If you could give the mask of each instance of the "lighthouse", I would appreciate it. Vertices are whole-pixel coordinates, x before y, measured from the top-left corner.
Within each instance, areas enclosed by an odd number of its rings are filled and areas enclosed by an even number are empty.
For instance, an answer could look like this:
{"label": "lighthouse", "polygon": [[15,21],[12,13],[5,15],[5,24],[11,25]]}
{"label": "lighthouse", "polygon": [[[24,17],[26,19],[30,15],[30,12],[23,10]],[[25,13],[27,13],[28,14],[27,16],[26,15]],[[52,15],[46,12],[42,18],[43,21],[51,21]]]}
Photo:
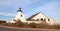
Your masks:
{"label": "lighthouse", "polygon": [[22,13],[22,9],[20,7],[17,12],[17,13],[16,17],[12,19],[13,23],[14,23],[19,20],[19,21],[23,22],[27,22],[26,21],[24,14]]}

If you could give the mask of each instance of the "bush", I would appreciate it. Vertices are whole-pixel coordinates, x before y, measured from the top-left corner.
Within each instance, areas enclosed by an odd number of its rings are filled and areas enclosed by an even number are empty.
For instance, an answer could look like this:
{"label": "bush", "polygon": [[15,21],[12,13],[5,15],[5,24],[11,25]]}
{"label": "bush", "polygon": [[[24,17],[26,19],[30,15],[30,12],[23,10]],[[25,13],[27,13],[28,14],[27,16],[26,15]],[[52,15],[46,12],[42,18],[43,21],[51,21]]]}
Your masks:
{"label": "bush", "polygon": [[54,25],[55,29],[60,29],[60,25]]}
{"label": "bush", "polygon": [[20,21],[17,21],[15,24],[16,27],[20,27],[24,26],[24,23]]}
{"label": "bush", "polygon": [[6,21],[0,20],[0,24],[5,23],[6,23]]}
{"label": "bush", "polygon": [[33,22],[29,24],[28,24],[30,28],[36,28],[36,26],[37,24]]}
{"label": "bush", "polygon": [[37,24],[36,27],[36,28],[43,29],[47,29],[48,24],[44,23],[39,23],[41,24]]}
{"label": "bush", "polygon": [[43,23],[37,24],[33,22],[29,24],[21,22],[19,19],[16,23],[2,23],[3,26],[7,26],[14,27],[26,28],[34,28],[45,29],[60,29],[60,25],[48,25],[47,23]]}

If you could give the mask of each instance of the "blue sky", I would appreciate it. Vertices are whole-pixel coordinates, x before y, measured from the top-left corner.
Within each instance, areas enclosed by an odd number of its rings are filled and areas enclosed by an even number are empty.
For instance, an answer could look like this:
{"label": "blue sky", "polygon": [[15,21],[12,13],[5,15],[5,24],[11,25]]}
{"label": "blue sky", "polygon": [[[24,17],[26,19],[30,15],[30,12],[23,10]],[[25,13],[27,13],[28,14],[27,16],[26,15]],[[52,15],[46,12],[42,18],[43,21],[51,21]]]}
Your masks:
{"label": "blue sky", "polygon": [[60,13],[59,15],[60,11],[60,0],[0,0],[0,18],[1,20],[5,20],[9,21],[10,20],[14,17],[16,16],[18,8],[21,7],[24,14],[26,18],[27,18],[36,13],[41,12],[46,15],[46,16],[51,17],[58,21],[60,20]]}

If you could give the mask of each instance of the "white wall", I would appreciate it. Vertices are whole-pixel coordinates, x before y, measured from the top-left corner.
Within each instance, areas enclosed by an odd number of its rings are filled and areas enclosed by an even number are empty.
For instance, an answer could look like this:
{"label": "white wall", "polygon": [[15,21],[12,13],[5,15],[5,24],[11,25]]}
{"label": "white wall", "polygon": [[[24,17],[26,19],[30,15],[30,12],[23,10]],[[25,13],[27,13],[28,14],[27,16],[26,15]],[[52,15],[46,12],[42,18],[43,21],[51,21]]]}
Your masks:
{"label": "white wall", "polygon": [[33,19],[37,20],[37,19],[41,20],[42,17],[44,19],[45,17],[47,23],[48,21],[48,19],[44,14],[40,13],[39,14],[32,18]]}
{"label": "white wall", "polygon": [[50,18],[49,24],[51,25],[55,24],[56,21],[52,18]]}
{"label": "white wall", "polygon": [[[15,18],[13,19],[18,20],[18,19],[21,20],[23,22],[27,21],[26,20],[24,16],[21,12],[18,12]],[[22,16],[21,17],[21,15],[22,15]]]}

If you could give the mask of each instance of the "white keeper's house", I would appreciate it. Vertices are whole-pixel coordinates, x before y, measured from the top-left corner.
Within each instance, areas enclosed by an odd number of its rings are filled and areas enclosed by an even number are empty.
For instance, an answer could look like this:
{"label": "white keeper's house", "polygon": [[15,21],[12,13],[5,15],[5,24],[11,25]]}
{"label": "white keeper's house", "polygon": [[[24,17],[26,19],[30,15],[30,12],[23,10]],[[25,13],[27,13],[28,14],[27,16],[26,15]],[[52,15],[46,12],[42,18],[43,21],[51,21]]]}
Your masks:
{"label": "white keeper's house", "polygon": [[25,18],[24,13],[23,15],[22,11],[20,7],[17,12],[17,13],[16,17],[12,19],[12,23],[14,23],[19,20],[22,22],[33,23],[31,22],[38,23],[43,23],[54,24],[55,20],[52,18],[47,17],[47,16],[40,12],[37,13],[33,15],[26,19]]}

